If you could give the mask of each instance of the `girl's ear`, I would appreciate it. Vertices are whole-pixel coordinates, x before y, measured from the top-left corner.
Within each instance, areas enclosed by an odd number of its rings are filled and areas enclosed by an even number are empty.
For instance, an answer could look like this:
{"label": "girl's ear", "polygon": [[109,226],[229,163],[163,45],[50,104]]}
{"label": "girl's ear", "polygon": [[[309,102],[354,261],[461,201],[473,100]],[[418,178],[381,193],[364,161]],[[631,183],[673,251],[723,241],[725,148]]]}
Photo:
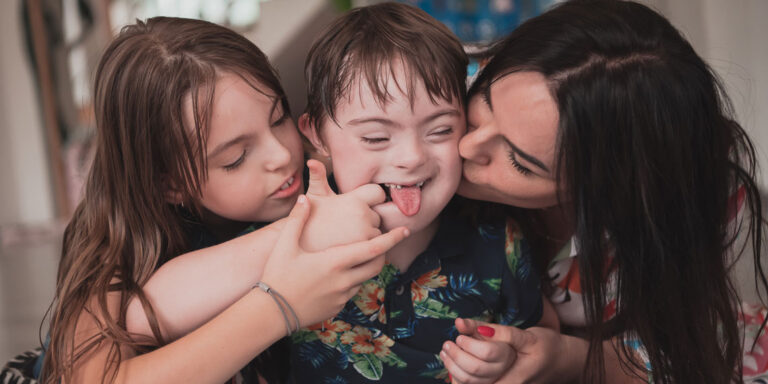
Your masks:
{"label": "girl's ear", "polygon": [[183,204],[183,195],[173,184],[169,179],[164,177],[163,184],[165,201],[170,204],[175,205],[179,205]]}
{"label": "girl's ear", "polygon": [[299,129],[301,133],[305,136],[314,147],[317,152],[321,155],[325,157],[330,157],[330,154],[323,142],[321,137],[316,126],[310,122],[308,114],[304,113],[299,117],[298,122]]}

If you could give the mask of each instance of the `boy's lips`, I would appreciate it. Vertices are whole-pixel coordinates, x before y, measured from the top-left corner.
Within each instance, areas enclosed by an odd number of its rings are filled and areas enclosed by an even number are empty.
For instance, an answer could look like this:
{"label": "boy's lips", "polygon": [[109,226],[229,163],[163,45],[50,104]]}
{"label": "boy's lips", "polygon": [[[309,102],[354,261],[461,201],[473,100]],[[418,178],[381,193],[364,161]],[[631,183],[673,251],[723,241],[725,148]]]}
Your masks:
{"label": "boy's lips", "polygon": [[284,198],[292,196],[298,192],[301,182],[298,171],[286,179],[280,186],[277,190],[270,195],[271,198]]}

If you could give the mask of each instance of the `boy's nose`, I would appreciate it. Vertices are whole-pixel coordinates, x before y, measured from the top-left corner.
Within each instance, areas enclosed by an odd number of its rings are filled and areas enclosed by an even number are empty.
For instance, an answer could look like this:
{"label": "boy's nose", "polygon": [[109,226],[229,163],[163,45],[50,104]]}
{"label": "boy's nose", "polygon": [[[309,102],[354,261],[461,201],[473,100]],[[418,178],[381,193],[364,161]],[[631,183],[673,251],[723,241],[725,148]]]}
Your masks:
{"label": "boy's nose", "polygon": [[394,164],[399,168],[411,170],[418,168],[426,163],[427,159],[426,149],[424,148],[424,144],[419,138],[410,138],[398,146],[398,151],[395,152],[394,157]]}

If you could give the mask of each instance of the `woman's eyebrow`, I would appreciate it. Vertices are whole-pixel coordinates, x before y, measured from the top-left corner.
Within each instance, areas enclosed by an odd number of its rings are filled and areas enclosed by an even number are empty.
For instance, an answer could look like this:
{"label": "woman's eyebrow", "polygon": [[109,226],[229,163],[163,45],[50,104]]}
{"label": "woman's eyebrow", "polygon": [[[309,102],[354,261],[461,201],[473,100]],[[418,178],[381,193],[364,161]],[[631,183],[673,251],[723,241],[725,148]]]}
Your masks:
{"label": "woman's eyebrow", "polygon": [[505,137],[502,136],[504,140],[511,149],[513,151],[518,155],[532,164],[545,171],[550,172],[548,168],[544,165],[545,164],[533,156],[528,154],[521,150]]}

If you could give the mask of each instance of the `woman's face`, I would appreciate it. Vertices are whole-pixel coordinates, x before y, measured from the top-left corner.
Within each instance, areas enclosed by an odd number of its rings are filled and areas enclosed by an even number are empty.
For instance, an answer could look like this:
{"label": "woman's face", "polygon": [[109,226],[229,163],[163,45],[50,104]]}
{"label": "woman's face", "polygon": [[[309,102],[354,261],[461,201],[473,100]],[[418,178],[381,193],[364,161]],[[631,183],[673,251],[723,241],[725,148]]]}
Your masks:
{"label": "woman's face", "polygon": [[460,156],[465,159],[463,167],[463,178],[458,190],[460,195],[473,199],[491,201],[524,208],[543,208],[557,205],[556,180],[554,173],[555,154],[558,120],[558,111],[543,75],[536,72],[518,72],[503,77],[492,84],[487,94],[478,94],[471,99],[468,106],[468,132],[459,143]]}

